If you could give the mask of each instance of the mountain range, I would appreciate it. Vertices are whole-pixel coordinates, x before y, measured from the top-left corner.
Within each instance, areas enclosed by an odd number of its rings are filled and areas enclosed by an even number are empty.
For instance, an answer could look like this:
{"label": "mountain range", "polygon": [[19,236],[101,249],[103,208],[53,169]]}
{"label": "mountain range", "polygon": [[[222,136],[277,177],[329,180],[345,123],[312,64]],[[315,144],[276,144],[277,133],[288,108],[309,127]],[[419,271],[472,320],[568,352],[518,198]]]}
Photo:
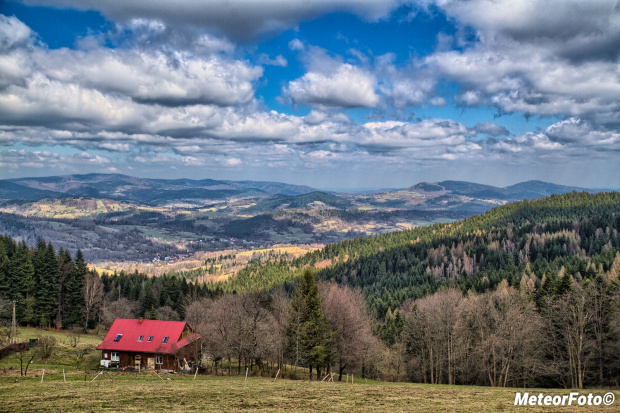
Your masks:
{"label": "mountain range", "polygon": [[34,201],[51,198],[86,197],[131,202],[148,205],[165,205],[171,203],[186,202],[200,204],[244,198],[258,198],[262,200],[252,209],[257,212],[285,208],[303,208],[317,201],[332,208],[341,209],[355,208],[366,204],[382,207],[400,209],[452,209],[457,204],[479,201],[494,206],[517,200],[538,198],[542,196],[578,191],[599,192],[592,189],[560,185],[539,181],[528,181],[502,188],[493,186],[462,181],[422,182],[405,189],[359,195],[342,193],[338,194],[329,194],[308,186],[287,184],[278,182],[217,180],[209,179],[196,180],[188,179],[157,179],[141,178],[118,174],[84,174],[58,176],[23,178],[0,180],[0,199]]}
{"label": "mountain range", "polygon": [[327,244],[354,237],[374,235],[410,228],[462,219],[514,201],[570,192],[599,192],[594,190],[535,181],[525,182],[503,188],[461,181],[421,182],[408,188],[361,194],[321,192],[311,187],[274,182],[176,179],[147,179],[115,174],[88,174],[0,180],[0,232],[35,244],[38,237],[44,237],[59,246],[74,252],[80,247],[89,261],[152,259],[157,252],[171,255],[178,252],[265,247],[277,244]]}
{"label": "mountain range", "polygon": [[311,187],[273,182],[249,181],[231,181],[207,179],[200,180],[184,179],[169,180],[141,178],[118,174],[86,174],[29,178],[19,178],[0,181],[0,199],[38,200],[48,198],[87,197],[111,199],[121,201],[128,201],[151,205],[159,205],[171,202],[214,201],[247,197],[264,197],[276,194],[291,195],[305,194],[316,190]]}

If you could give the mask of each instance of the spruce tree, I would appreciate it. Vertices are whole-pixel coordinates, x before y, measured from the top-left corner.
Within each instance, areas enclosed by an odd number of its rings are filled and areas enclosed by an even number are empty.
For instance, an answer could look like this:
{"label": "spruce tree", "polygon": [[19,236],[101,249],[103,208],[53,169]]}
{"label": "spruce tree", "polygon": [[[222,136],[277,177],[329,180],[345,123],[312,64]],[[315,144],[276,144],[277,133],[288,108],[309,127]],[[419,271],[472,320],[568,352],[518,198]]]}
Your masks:
{"label": "spruce tree", "polygon": [[141,296],[138,314],[140,317],[144,317],[150,319],[156,319],[156,314],[155,310],[157,306],[156,300],[151,286],[150,284],[146,283],[141,294]]}
{"label": "spruce tree", "polygon": [[61,248],[58,253],[57,259],[59,271],[59,276],[57,286],[58,304],[56,318],[56,323],[58,326],[62,326],[66,317],[67,301],[67,283],[69,283],[71,273],[73,269],[73,263],[69,252]]}
{"label": "spruce tree", "polygon": [[8,279],[9,263],[9,259],[5,242],[7,242],[4,237],[0,236],[0,297],[7,297],[9,290]]}
{"label": "spruce tree", "polygon": [[34,298],[33,295],[35,287],[34,272],[34,267],[32,261],[30,250],[24,241],[18,244],[10,262],[7,280],[9,288],[8,294],[9,298],[17,301],[17,316],[20,321],[31,323],[35,320],[23,320],[24,310],[26,303],[26,299],[30,298]]}
{"label": "spruce tree", "polygon": [[36,308],[35,312],[36,318],[36,323],[42,326],[49,326],[57,314],[58,298],[58,281],[60,272],[55,251],[51,243],[46,246],[44,241],[40,239],[34,257],[35,278],[37,287],[35,292],[36,304]]}
{"label": "spruce tree", "polygon": [[76,254],[75,264],[69,273],[68,279],[66,283],[66,302],[65,317],[63,321],[63,326],[83,326],[84,306],[85,308],[83,293],[85,278],[88,273],[88,269],[81,250],[78,250]]}
{"label": "spruce tree", "polygon": [[327,320],[324,318],[317,286],[311,270],[306,270],[300,279],[291,301],[291,307],[286,334],[287,338],[287,350],[294,363],[310,367],[310,377],[312,377],[312,368],[316,367],[317,371],[322,367],[329,365],[331,354],[331,343]]}

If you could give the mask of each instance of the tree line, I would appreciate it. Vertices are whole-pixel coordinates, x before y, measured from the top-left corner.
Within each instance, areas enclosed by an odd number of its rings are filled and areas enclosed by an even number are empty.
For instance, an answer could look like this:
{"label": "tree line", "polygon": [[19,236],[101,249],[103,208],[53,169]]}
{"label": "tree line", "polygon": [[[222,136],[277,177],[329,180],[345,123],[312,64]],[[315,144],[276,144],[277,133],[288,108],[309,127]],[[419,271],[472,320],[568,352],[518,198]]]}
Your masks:
{"label": "tree line", "polygon": [[69,327],[73,326],[86,328],[89,322],[96,320],[96,307],[100,300],[101,288],[98,273],[89,270],[80,250],[73,258],[68,251],[61,248],[57,253],[52,244],[39,239],[35,248],[29,248],[25,241],[17,242],[8,236],[0,236],[0,297],[4,309],[3,320],[6,324],[8,316],[7,309],[15,301],[16,317],[17,322],[23,325]]}
{"label": "tree line", "polygon": [[438,383],[502,386],[617,386],[620,368],[616,359],[620,334],[618,279],[620,264],[620,193],[573,193],[506,205],[462,221],[340,242],[291,261],[284,259],[250,264],[227,283],[198,284],[172,274],[151,278],[137,272],[98,276],[87,268],[79,252],[74,259],[41,240],[33,250],[4,236],[0,241],[0,293],[5,299],[19,301],[19,322],[34,325],[110,326],[114,319],[141,317],[168,320],[187,320],[204,338],[192,348],[206,351],[216,372],[242,373],[242,366],[265,371],[271,366],[291,368],[294,374],[354,373],[363,377]]}

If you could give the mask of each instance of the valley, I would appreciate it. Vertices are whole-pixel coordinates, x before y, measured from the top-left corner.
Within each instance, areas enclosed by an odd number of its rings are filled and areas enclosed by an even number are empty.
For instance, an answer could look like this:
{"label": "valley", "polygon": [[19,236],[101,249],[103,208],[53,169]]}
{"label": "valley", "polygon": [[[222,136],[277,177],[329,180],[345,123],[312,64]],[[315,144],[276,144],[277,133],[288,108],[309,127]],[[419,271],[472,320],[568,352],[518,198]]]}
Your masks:
{"label": "valley", "polygon": [[153,264],[158,258],[228,250],[246,251],[280,245],[321,245],[362,236],[369,236],[434,224],[450,222],[478,214],[511,201],[583,189],[532,181],[503,188],[458,181],[447,181],[436,183],[420,183],[405,189],[363,194],[322,192],[310,187],[273,182],[145,179],[122,175],[88,174],[35,178],[24,178],[0,181],[0,230],[18,239],[23,239],[32,245],[40,236],[73,253],[80,247],[88,261],[98,265],[120,268],[127,262],[152,266],[152,273],[158,272]]}

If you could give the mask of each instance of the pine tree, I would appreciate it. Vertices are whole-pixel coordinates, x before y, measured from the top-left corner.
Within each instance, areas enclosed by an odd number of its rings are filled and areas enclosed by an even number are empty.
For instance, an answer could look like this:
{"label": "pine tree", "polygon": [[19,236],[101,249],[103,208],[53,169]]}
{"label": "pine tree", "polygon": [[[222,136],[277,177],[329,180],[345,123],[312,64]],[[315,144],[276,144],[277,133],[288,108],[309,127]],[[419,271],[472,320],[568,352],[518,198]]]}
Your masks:
{"label": "pine tree", "polygon": [[0,297],[4,297],[8,296],[9,288],[8,279],[9,263],[9,259],[5,243],[9,241],[2,236],[0,236]]}
{"label": "pine tree", "polygon": [[81,250],[78,250],[76,254],[75,263],[69,274],[66,284],[66,303],[65,318],[63,321],[63,326],[83,326],[84,324],[83,320],[84,302],[83,292],[86,274],[88,274],[88,268],[82,254]]}
{"label": "pine tree", "polygon": [[26,299],[33,297],[35,287],[34,272],[34,267],[32,261],[30,249],[23,240],[18,245],[11,259],[7,278],[9,287],[8,295],[10,299],[14,299],[18,302],[17,311],[17,317],[22,321],[30,323],[35,320],[22,320],[23,312],[26,305]]}
{"label": "pine tree", "polygon": [[50,325],[57,313],[58,303],[58,282],[60,271],[56,255],[53,247],[51,243],[46,246],[44,240],[39,240],[34,259],[35,278],[37,286],[35,294],[36,302],[36,321],[39,325],[44,326]]}
{"label": "pine tree", "polygon": [[142,290],[138,314],[140,317],[144,317],[150,319],[157,319],[156,312],[157,303],[150,284],[146,283]]}
{"label": "pine tree", "polygon": [[298,363],[310,367],[310,377],[312,377],[312,368],[316,367],[317,371],[322,367],[329,365],[331,358],[331,342],[327,320],[324,318],[317,286],[311,270],[306,270],[300,280],[292,298],[287,330],[287,350],[293,357],[296,366]]}
{"label": "pine tree", "polygon": [[58,327],[62,327],[66,316],[67,302],[67,283],[69,282],[71,273],[73,269],[73,263],[69,252],[61,248],[59,251],[57,258],[59,273],[57,293],[58,298],[57,301],[58,302],[56,318],[56,324]]}

